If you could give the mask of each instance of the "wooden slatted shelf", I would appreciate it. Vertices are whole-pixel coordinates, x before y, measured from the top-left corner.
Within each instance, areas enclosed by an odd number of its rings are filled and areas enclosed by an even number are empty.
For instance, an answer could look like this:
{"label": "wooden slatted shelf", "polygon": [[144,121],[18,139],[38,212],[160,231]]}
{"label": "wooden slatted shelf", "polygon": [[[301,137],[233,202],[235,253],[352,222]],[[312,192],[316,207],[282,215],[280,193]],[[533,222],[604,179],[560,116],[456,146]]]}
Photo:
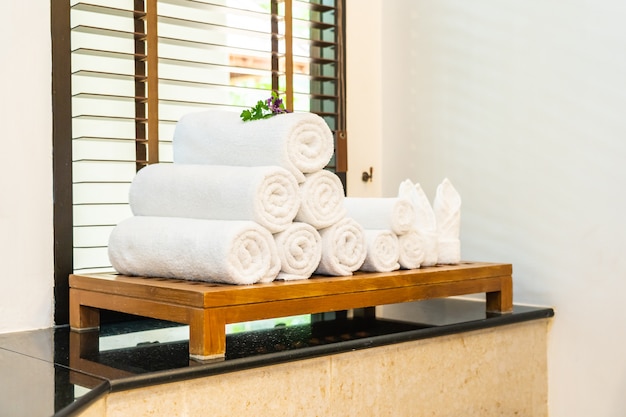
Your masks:
{"label": "wooden slatted shelf", "polygon": [[190,326],[189,348],[191,357],[202,360],[225,356],[225,325],[230,323],[305,314],[362,308],[380,305],[486,292],[486,312],[507,313],[512,312],[512,264],[465,262],[459,264],[383,273],[358,273],[349,277],[314,276],[306,280],[282,281],[244,286],[159,278],[133,277],[111,274],[75,274],[70,276],[70,325],[73,331],[87,331],[99,328],[99,310],[104,309],[186,324]]}

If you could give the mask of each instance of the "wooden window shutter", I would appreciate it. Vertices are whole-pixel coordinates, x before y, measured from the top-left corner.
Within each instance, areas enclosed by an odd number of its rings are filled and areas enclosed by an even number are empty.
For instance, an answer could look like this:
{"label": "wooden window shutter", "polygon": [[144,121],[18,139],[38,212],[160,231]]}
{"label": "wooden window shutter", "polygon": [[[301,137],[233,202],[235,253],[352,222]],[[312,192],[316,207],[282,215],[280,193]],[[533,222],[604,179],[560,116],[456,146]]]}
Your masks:
{"label": "wooden window shutter", "polygon": [[310,111],[324,117],[335,134],[337,153],[327,168],[336,171],[346,171],[345,140],[344,0],[67,0],[51,1],[53,37],[53,66],[55,197],[55,280],[58,301],[63,299],[69,272],[110,272],[107,251],[108,235],[118,222],[132,215],[128,203],[128,189],[136,171],[147,164],[172,161],[172,139],[175,124],[183,114],[212,107],[240,111],[269,96],[270,89],[284,96],[289,107],[296,111]]}

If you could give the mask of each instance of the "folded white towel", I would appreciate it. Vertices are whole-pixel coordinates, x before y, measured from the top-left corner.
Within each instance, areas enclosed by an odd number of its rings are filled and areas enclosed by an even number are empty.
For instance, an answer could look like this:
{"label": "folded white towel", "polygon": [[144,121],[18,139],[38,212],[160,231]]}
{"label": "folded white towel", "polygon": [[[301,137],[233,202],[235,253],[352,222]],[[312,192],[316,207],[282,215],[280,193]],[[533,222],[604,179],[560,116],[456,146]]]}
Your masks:
{"label": "folded white towel", "polygon": [[345,217],[335,224],[319,231],[322,239],[322,255],[319,265],[315,272],[319,274],[335,276],[349,276],[360,268],[364,261],[366,256],[366,247],[363,227],[351,218]]}
{"label": "folded white towel", "polygon": [[219,220],[253,220],[273,233],[283,231],[290,225],[299,209],[299,189],[297,181],[287,170],[276,166],[250,167],[178,164],[153,164],[142,169],[136,174],[131,185],[129,197],[131,209],[136,216],[179,217]]}
{"label": "folded white towel", "polygon": [[439,238],[437,233],[435,230],[434,232],[426,230],[419,230],[420,236],[424,245],[424,259],[421,264],[421,266],[433,266],[438,263],[439,255]]}
{"label": "folded white towel", "polygon": [[415,211],[409,200],[402,198],[370,198],[348,197],[343,201],[347,211],[347,216],[352,218],[362,225],[364,229],[388,229],[399,235],[408,232],[415,225]]}
{"label": "folded white towel", "polygon": [[417,230],[410,230],[410,231],[398,237],[399,245],[400,249],[399,254],[399,261],[401,269],[415,269],[420,267],[424,259],[424,243]]}
{"label": "folded white towel", "polygon": [[208,220],[166,217],[133,216],[119,223],[111,233],[108,247],[110,262],[119,273],[126,275],[173,278],[235,284],[251,284],[274,279],[278,273],[280,266],[274,240],[268,230],[251,221]]}
{"label": "folded white towel", "polygon": [[321,170],[315,173],[307,174],[304,182],[300,184],[300,208],[295,218],[296,221],[303,222],[310,224],[317,229],[322,229],[331,226],[346,216],[346,210],[343,203],[345,198],[342,184],[338,176],[332,172],[325,170]]}
{"label": "folded white towel", "polygon": [[318,266],[321,259],[322,249],[321,237],[318,231],[312,226],[306,223],[294,222],[286,230],[274,235],[279,258],[281,262],[281,269],[277,278],[279,280],[293,280],[306,279],[310,277]]}
{"label": "folded white towel", "polygon": [[396,270],[400,268],[399,259],[399,247],[398,236],[390,230],[383,230],[365,229],[364,233],[366,244],[366,258],[359,270],[371,272],[388,272]]}
{"label": "folded white towel", "polygon": [[173,140],[173,158],[175,163],[251,166],[276,165],[285,168],[293,174],[299,182],[305,181],[303,173],[315,172],[326,166],[332,156],[334,148],[334,140],[331,130],[322,118],[312,113],[291,113],[279,115],[265,119],[243,122],[237,112],[219,110],[212,110],[195,113],[185,114],[176,125]]}
{"label": "folded white towel", "polygon": [[439,248],[438,263],[443,264],[456,264],[460,262],[460,220],[461,198],[459,194],[447,178],[437,187],[435,198],[433,204],[433,208],[437,221],[439,241],[438,242]]}
{"label": "folded white towel", "polygon": [[415,227],[423,241],[424,259],[421,266],[432,266],[438,263],[438,236],[436,219],[431,204],[419,183],[413,184],[411,180],[407,179],[400,184],[398,193],[399,197],[408,199],[415,209],[416,215]]}

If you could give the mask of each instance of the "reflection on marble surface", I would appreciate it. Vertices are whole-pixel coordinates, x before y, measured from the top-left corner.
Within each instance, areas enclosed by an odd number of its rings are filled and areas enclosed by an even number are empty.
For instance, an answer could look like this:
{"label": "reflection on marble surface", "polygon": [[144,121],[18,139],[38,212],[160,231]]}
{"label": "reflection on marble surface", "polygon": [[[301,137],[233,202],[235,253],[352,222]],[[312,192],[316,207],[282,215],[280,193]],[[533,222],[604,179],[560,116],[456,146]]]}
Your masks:
{"label": "reflection on marble surface", "polygon": [[552,309],[516,306],[512,314],[488,316],[484,313],[485,303],[458,299],[437,299],[377,308],[378,317],[360,317],[348,318],[340,314],[332,320],[314,321],[310,324],[275,328],[228,335],[226,358],[215,361],[200,362],[188,359],[188,327],[160,321],[148,320],[103,325],[100,332],[74,333],[64,327],[11,334],[0,334],[0,415],[9,417],[20,416],[40,417],[69,415],[83,403],[110,389],[116,391],[205,375],[210,375],[336,353],[494,326],[553,316]]}
{"label": "reflection on marble surface", "polygon": [[[60,411],[66,409],[73,404],[80,405],[81,398],[85,401],[106,390],[108,382],[104,379],[83,373],[41,358],[4,349],[0,349],[0,365],[2,369],[0,373],[0,415],[8,417],[42,417],[51,416]],[[41,342],[45,345],[52,346],[51,339],[47,339],[41,335],[51,335],[49,330],[39,332],[29,332],[34,340]],[[36,344],[22,345],[29,352],[43,353]],[[20,344],[28,339],[19,338]],[[91,389],[100,387],[97,391]]]}

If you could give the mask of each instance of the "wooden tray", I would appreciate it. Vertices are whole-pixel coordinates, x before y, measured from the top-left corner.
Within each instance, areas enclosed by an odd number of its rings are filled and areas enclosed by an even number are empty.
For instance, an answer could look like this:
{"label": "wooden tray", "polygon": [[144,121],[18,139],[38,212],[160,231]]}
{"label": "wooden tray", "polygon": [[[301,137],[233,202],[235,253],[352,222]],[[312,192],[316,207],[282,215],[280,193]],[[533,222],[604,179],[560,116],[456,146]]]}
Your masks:
{"label": "wooden tray", "polygon": [[186,324],[190,326],[189,348],[191,357],[202,360],[225,356],[225,325],[231,323],[304,314],[344,310],[420,300],[486,292],[486,312],[507,313],[512,311],[512,264],[465,262],[459,264],[383,273],[358,273],[349,277],[314,276],[307,280],[291,281],[275,281],[271,283],[242,286],[160,278],[134,277],[111,274],[70,274],[70,325],[73,331],[95,330],[99,327],[99,308]]}

